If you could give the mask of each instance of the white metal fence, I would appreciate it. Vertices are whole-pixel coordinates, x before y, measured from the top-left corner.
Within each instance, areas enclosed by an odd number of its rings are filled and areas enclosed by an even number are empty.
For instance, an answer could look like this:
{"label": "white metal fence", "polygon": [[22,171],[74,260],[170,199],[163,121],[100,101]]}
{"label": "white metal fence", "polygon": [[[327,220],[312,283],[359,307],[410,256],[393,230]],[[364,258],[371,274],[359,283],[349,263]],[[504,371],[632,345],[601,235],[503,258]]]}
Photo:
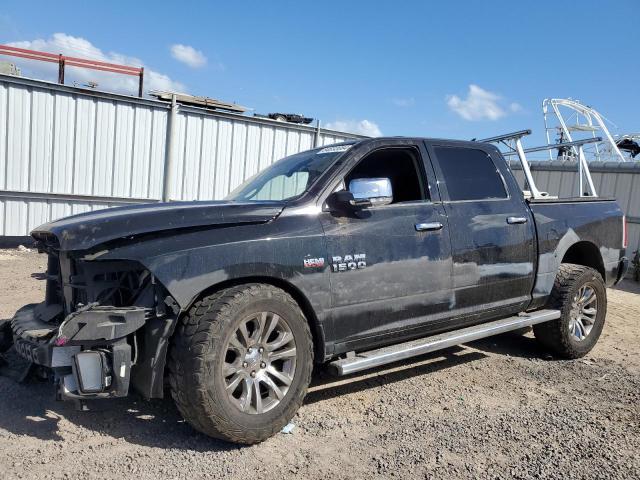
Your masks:
{"label": "white metal fence", "polygon": [[[171,106],[164,102],[80,89],[29,79],[0,75],[0,237],[25,236],[34,227],[51,220],[76,213],[130,203],[157,201],[167,197],[174,200],[220,199],[245,179],[282,157],[320,145],[335,143],[358,136],[344,133],[179,105],[172,123]],[[172,138],[173,147],[167,150],[168,138]],[[165,183],[165,168],[169,176]]]}
{"label": "white metal fence", "polygon": [[[282,157],[320,145],[325,145],[357,137],[350,134],[183,106],[179,108],[171,125],[170,105],[163,102],[100,92],[89,91],[36,80],[0,75],[0,237],[26,236],[31,229],[48,221],[76,213],[130,203],[157,201],[163,198],[175,200],[220,199],[245,179]],[[617,197],[629,220],[629,250],[640,249],[640,163],[592,163],[590,168],[598,195]],[[575,192],[577,180],[576,167],[562,162],[531,162],[535,181],[541,190],[563,197]],[[173,145],[169,152],[167,145],[172,130]]]}

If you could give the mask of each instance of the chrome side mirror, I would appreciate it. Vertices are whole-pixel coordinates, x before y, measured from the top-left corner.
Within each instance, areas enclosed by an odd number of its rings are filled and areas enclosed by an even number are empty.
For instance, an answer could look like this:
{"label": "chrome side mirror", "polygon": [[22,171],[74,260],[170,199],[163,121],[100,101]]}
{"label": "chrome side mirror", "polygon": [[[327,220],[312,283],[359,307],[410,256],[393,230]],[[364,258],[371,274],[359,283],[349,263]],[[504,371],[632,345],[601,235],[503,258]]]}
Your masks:
{"label": "chrome side mirror", "polygon": [[392,204],[393,196],[391,183],[388,178],[360,178],[351,180],[349,184],[349,192],[351,192],[356,201],[369,201],[372,206]]}

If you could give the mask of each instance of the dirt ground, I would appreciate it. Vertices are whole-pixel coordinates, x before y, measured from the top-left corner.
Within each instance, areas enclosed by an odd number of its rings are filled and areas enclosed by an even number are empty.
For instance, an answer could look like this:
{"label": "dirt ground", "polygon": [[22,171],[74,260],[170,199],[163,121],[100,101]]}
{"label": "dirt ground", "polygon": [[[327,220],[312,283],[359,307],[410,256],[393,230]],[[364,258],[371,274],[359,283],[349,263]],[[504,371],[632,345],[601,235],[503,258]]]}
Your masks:
{"label": "dirt ground", "polygon": [[[544,478],[567,479],[606,478],[640,478],[640,285],[625,280],[618,288],[609,290],[609,311],[604,332],[594,351],[581,361],[554,360],[539,349],[531,335],[504,335],[432,354],[368,374],[339,379],[319,371],[301,410],[294,419],[295,428],[292,434],[281,434],[255,447],[237,447],[196,434],[180,417],[170,399],[148,402],[135,397],[99,403],[93,412],[76,412],[71,404],[54,401],[52,384],[33,382],[21,385],[0,376],[0,478],[217,478],[358,478],[381,477],[418,478]],[[34,253],[0,250],[0,319],[7,318],[22,304],[42,300],[44,284],[31,275],[45,270],[46,259]]]}

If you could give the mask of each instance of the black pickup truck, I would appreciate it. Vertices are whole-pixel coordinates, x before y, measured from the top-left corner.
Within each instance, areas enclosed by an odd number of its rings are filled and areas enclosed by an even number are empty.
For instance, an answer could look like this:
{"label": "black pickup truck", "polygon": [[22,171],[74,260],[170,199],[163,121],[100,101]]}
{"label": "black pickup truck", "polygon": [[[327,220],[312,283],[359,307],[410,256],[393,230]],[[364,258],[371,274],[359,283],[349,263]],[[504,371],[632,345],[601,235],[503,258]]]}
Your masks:
{"label": "black pickup truck", "polygon": [[276,433],[291,419],[303,401],[314,364],[325,364],[342,376],[491,335],[532,326],[541,346],[559,357],[577,358],[591,350],[602,332],[606,313],[606,288],[619,281],[627,269],[624,216],[613,198],[532,199],[525,195],[498,149],[490,143],[413,138],[377,138],[313,149],[282,159],[241,185],[223,201],[178,202],[132,206],[85,213],[46,224],[31,232],[40,251],[48,253],[45,301],[22,307],[4,328],[6,344],[55,381],[59,399],[83,400],[125,396],[134,390],[147,399],[160,398],[169,389],[183,417],[200,432],[234,442],[255,444]]}

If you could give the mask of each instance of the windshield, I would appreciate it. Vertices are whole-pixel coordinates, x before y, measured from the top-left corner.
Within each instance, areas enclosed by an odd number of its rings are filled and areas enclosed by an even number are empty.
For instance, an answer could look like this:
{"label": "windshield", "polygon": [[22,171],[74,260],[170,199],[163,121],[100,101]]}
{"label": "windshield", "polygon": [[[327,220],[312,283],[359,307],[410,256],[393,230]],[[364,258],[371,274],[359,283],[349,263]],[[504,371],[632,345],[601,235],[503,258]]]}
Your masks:
{"label": "windshield", "polygon": [[342,144],[303,152],[284,158],[276,162],[269,167],[250,178],[230,193],[226,198],[227,200],[254,201],[277,200],[287,200],[298,196],[305,192],[327,168],[331,166],[338,156],[350,148],[352,144]]}

